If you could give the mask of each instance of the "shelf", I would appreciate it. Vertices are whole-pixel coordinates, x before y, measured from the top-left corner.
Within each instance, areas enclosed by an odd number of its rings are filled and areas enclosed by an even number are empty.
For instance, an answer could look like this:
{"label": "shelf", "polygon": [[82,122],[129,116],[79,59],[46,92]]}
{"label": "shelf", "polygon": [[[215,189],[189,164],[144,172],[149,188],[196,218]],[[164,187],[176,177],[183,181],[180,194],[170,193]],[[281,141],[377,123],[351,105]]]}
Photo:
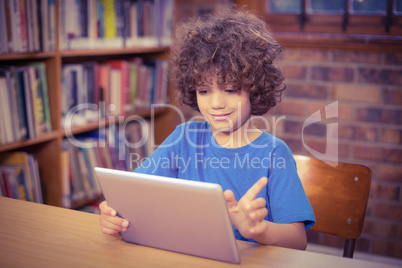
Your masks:
{"label": "shelf", "polygon": [[[113,123],[118,123],[119,119],[121,120],[121,117],[115,116],[109,116],[109,118],[107,119],[103,119],[98,121],[90,122],[82,126],[73,126],[71,129],[71,133],[68,133],[74,135],[87,132],[93,131],[102,128],[106,127]],[[168,109],[166,108],[156,108],[154,112],[156,113],[152,115],[152,111],[149,109],[138,109],[138,110],[134,112],[128,113],[124,116],[124,120],[121,121],[123,122],[128,118],[134,119],[134,117],[150,118],[152,116],[156,116],[163,113]],[[67,136],[64,128],[62,132],[64,137]]]}
{"label": "shelf", "polygon": [[[82,64],[87,61],[93,61],[99,63],[116,60],[128,60],[136,57],[153,60],[160,59],[167,60],[170,50],[170,46],[157,46],[149,47],[141,46],[144,42],[135,47],[119,48],[101,48],[70,50],[62,50],[61,27],[59,10],[64,8],[59,4],[65,4],[70,1],[55,1],[55,38],[55,51],[0,54],[0,64],[7,66],[27,65],[33,62],[41,61],[45,63],[48,92],[49,108],[53,131],[33,139],[29,139],[6,144],[0,144],[0,153],[3,154],[17,150],[33,154],[38,163],[43,190],[45,203],[54,206],[63,206],[63,189],[66,177],[66,160],[62,152],[63,139],[67,137],[66,131],[62,126],[62,108],[64,104],[61,98],[62,92],[63,64]],[[126,123],[138,119],[153,120],[154,131],[156,144],[160,144],[174,129],[174,124],[169,120],[173,110],[169,106],[156,109],[138,109],[123,116],[109,116],[105,119],[97,121],[98,116],[94,116],[95,121],[72,127],[69,135],[85,134],[117,123],[124,127]],[[84,200],[71,205],[75,209],[95,200]],[[99,43],[95,39],[96,47]],[[171,90],[170,83],[167,90]]]}
{"label": "shelf", "polygon": [[83,57],[92,56],[119,55],[132,54],[155,53],[162,53],[167,51],[170,49],[167,47],[131,47],[133,48],[111,49],[100,49],[78,50],[69,50],[61,51],[61,56],[65,58],[70,57]]}
{"label": "shelf", "polygon": [[58,131],[52,131],[51,133],[43,134],[40,136],[33,139],[30,139],[11,143],[7,144],[0,145],[0,152],[3,152],[12,150],[42,143],[56,139],[60,136]]}
{"label": "shelf", "polygon": [[91,204],[98,201],[102,198],[103,198],[103,196],[102,194],[97,196],[92,199],[87,199],[80,201],[74,202],[72,203],[70,208],[73,209],[78,209]]}
{"label": "shelf", "polygon": [[0,54],[0,61],[17,60],[25,60],[40,59],[44,59],[54,57],[56,54],[55,50],[50,52],[38,52],[20,53],[16,53]]}

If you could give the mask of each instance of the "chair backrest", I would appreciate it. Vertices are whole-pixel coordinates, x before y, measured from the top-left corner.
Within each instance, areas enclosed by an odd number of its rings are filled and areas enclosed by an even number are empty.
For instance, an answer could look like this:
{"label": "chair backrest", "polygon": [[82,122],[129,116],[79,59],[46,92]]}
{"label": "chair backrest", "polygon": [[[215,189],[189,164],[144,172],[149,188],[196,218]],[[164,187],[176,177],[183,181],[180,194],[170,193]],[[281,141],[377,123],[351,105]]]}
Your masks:
{"label": "chair backrest", "polygon": [[371,181],[371,171],[367,166],[356,164],[339,163],[335,166],[329,164],[323,161],[305,156],[295,155],[298,173],[315,214],[316,220],[316,224],[310,229],[318,232],[336,235],[345,239],[344,257],[353,257],[355,240],[360,236],[363,227]]}

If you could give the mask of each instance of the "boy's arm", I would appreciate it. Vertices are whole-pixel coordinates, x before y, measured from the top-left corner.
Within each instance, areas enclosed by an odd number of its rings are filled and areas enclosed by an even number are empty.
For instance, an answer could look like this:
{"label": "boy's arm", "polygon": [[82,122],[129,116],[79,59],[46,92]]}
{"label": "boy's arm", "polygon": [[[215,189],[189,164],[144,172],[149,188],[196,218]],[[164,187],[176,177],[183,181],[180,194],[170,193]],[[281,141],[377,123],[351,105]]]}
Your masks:
{"label": "boy's arm", "polygon": [[266,244],[304,250],[307,245],[306,233],[304,223],[302,222],[298,222],[286,224],[280,224],[267,221],[263,219],[268,215],[268,211],[266,207],[266,200],[262,198],[255,199],[260,191],[264,188],[268,181],[268,179],[263,177],[251,187],[243,197],[237,202],[232,191],[228,190],[224,193],[228,208],[231,220],[244,238],[251,238],[262,244]]}
{"label": "boy's arm", "polygon": [[305,226],[303,222],[298,222],[285,224],[281,224],[265,221],[264,220],[265,229],[260,233],[252,237],[253,239],[262,244],[272,245],[290,248],[296,249],[305,250],[307,246],[307,240],[306,235]]}

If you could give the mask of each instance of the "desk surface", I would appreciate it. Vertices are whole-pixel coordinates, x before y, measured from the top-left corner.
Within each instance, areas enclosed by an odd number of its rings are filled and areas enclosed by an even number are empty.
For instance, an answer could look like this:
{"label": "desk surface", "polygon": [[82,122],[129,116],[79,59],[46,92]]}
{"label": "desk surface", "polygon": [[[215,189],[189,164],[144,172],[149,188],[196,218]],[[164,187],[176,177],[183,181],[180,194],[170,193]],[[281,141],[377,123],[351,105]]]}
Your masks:
{"label": "desk surface", "polygon": [[393,267],[381,264],[326,255],[271,246],[263,246],[238,240],[238,246],[241,258],[241,264],[237,265],[181,254],[151,248],[124,242],[122,239],[108,236],[101,233],[99,225],[99,216],[93,214],[23,201],[0,197],[0,267],[138,267],[251,267],[311,267]]}

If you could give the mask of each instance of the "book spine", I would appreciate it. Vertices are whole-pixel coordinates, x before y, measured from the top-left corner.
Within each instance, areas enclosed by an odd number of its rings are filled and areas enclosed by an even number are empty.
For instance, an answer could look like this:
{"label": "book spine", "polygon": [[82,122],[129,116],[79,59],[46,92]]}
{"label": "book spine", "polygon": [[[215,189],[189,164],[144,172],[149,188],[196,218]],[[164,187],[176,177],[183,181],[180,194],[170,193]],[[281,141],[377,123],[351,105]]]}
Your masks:
{"label": "book spine", "polygon": [[102,0],[103,5],[104,9],[104,13],[105,31],[105,38],[112,38],[116,37],[116,27],[115,8],[115,1],[113,0]]}
{"label": "book spine", "polygon": [[15,76],[16,86],[15,97],[17,101],[18,113],[18,118],[20,119],[20,123],[19,128],[21,136],[21,139],[27,139],[28,137],[28,130],[27,115],[25,103],[26,102],[25,98],[24,87],[24,79],[23,74],[24,73],[19,70],[13,68],[14,78]]}
{"label": "book spine", "polygon": [[19,5],[20,13],[19,11],[20,19],[20,36],[21,34],[20,41],[20,48],[19,52],[24,52],[28,51],[27,34],[27,29],[25,13],[26,12],[24,0],[19,0]]}

